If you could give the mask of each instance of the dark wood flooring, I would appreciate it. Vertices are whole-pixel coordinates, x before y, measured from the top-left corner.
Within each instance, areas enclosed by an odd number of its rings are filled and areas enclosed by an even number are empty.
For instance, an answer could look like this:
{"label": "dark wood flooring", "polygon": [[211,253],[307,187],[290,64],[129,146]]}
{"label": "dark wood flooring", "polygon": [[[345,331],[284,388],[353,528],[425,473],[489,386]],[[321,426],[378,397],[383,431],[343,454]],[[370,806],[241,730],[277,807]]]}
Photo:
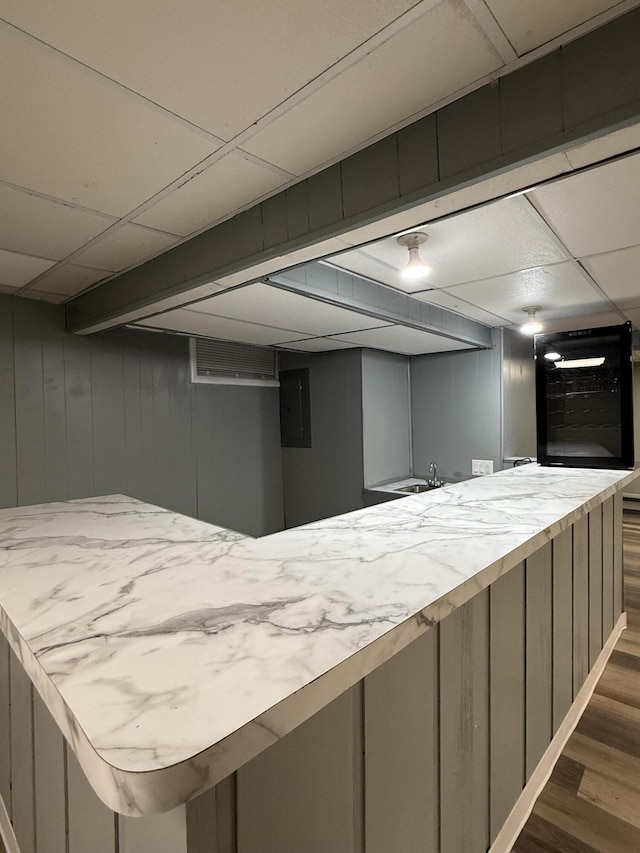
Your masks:
{"label": "dark wood flooring", "polygon": [[629,626],[618,642],[588,706],[556,765],[513,849],[515,853],[640,853],[640,512],[624,511],[624,594]]}

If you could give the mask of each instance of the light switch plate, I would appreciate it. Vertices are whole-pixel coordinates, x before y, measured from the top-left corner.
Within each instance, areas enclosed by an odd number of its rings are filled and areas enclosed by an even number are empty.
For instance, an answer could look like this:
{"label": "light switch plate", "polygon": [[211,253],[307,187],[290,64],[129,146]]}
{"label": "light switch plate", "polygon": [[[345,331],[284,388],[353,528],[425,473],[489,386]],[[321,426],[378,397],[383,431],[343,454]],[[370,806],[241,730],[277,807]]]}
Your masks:
{"label": "light switch plate", "polygon": [[482,475],[489,474],[493,473],[493,460],[484,460],[472,459],[472,475]]}

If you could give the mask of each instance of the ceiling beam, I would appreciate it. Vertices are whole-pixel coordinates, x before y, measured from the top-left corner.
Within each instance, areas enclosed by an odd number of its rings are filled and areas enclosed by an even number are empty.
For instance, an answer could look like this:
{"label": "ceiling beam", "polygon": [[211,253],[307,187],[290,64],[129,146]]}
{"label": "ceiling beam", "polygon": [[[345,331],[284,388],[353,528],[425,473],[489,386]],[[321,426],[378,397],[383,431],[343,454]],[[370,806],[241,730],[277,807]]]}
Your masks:
{"label": "ceiling beam", "polygon": [[477,321],[462,316],[439,306],[428,303],[411,295],[363,278],[357,275],[315,261],[299,268],[263,278],[266,283],[287,291],[309,297],[395,324],[406,326],[479,348],[491,348],[493,344],[490,327]]}
{"label": "ceiling beam", "polygon": [[321,244],[327,240],[550,155],[640,120],[640,9],[636,9],[506,76],[475,91],[149,261],[66,303],[67,328],[72,332],[89,333],[130,319],[161,300],[189,301],[188,292],[226,276],[247,273],[247,281],[252,279],[251,269],[272,261],[285,269],[290,253],[310,250],[306,257],[322,256]]}

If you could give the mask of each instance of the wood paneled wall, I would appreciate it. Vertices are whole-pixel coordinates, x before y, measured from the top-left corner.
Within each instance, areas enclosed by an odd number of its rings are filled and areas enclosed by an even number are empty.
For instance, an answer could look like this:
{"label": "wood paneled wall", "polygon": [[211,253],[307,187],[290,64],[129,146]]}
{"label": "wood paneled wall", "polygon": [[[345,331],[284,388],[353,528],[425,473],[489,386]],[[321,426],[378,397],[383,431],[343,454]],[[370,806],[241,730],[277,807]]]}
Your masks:
{"label": "wood paneled wall", "polygon": [[86,338],[65,333],[63,308],[0,293],[0,508],[119,493],[258,537],[283,528],[283,509],[278,388],[203,385],[193,386],[189,380],[189,349],[186,337],[120,329]]}
{"label": "wood paneled wall", "polygon": [[221,784],[166,815],[137,819],[118,817],[104,807],[90,789],[76,761],[4,639],[0,640],[0,787],[24,853],[332,853],[393,853],[414,849],[430,853],[486,853],[571,704],[622,610],[622,499],[618,496],[608,500],[451,614],[438,625]]}

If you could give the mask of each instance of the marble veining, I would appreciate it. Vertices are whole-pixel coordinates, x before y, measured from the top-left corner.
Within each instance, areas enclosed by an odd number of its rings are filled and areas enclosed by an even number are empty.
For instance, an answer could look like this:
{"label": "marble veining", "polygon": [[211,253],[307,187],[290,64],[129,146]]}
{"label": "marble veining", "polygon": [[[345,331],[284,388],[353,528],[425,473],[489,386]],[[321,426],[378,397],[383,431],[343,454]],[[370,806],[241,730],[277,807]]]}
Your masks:
{"label": "marble veining", "polygon": [[0,511],[0,625],[76,753],[96,791],[112,808],[126,814],[141,814],[168,809],[215,783],[278,739],[597,504],[634,479],[635,472],[543,468],[529,465],[350,513],[256,540],[118,495]]}

